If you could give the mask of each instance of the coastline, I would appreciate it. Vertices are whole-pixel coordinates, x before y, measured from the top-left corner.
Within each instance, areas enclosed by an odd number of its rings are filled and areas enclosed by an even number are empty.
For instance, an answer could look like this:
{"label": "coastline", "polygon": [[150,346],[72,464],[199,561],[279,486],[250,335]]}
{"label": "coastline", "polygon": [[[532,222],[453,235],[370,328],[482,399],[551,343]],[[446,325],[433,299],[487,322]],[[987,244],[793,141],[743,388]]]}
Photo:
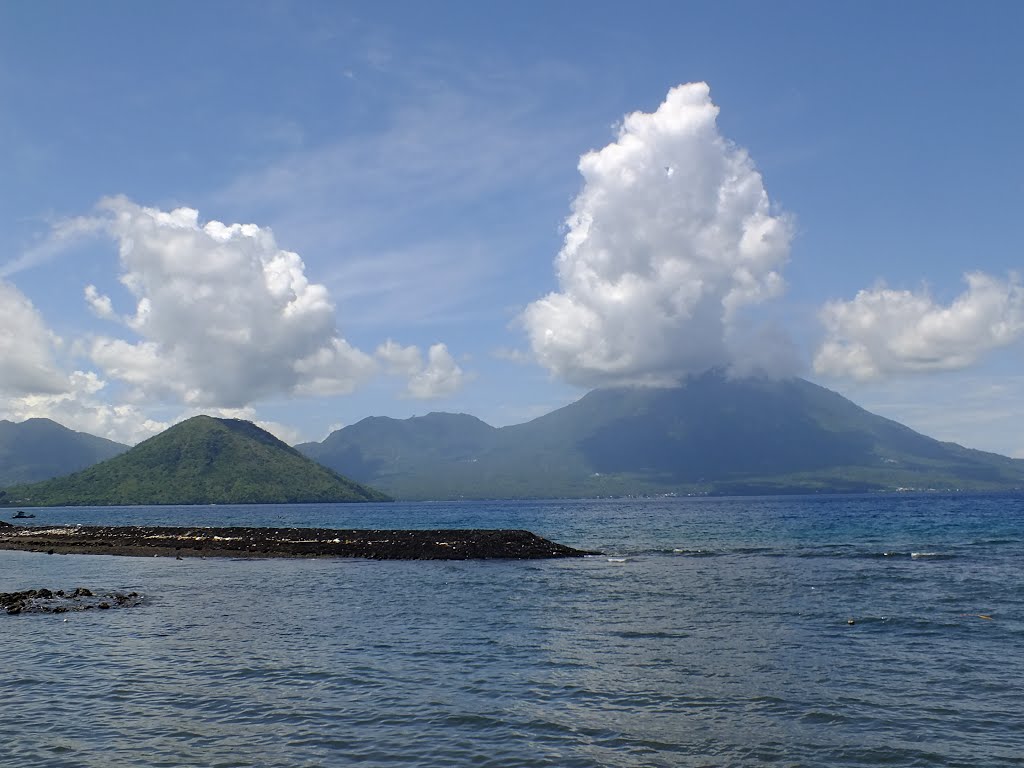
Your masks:
{"label": "coastline", "polygon": [[95,554],[142,557],[315,558],[357,558],[385,560],[531,559],[581,557],[593,553],[556,543],[524,530],[494,529],[385,530],[246,527],[104,526],[17,526],[0,523],[0,549],[58,554]]}

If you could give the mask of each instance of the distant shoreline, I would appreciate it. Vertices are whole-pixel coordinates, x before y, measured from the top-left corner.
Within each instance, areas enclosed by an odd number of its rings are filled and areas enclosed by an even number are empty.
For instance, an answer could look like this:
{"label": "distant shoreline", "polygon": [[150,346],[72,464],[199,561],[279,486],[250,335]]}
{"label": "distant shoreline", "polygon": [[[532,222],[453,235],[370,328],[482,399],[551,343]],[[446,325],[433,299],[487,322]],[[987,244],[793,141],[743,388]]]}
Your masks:
{"label": "distant shoreline", "polygon": [[387,560],[530,559],[580,557],[593,553],[552,542],[528,531],[500,529],[372,530],[245,527],[93,526],[16,526],[0,522],[0,549],[58,554],[95,554],[146,557],[311,558],[357,558]]}

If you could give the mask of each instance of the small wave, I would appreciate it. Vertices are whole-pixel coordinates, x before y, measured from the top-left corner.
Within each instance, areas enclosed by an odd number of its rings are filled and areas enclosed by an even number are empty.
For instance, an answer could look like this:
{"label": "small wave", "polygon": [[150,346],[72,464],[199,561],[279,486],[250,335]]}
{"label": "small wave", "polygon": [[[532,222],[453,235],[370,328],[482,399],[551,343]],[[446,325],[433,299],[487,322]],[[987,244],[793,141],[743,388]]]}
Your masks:
{"label": "small wave", "polygon": [[720,553],[705,549],[697,549],[673,548],[671,551],[672,554],[693,557],[709,557],[718,555]]}
{"label": "small wave", "polygon": [[613,563],[623,563],[627,562],[627,558],[623,557],[608,557],[606,562]]}
{"label": "small wave", "polygon": [[915,559],[949,559],[956,556],[946,552],[922,551],[886,550],[886,551],[872,553],[867,555],[867,557],[875,558],[896,559],[906,558]]}
{"label": "small wave", "polygon": [[799,547],[792,549],[787,549],[764,547],[741,547],[719,550],[713,549],[676,547],[669,549],[651,549],[629,550],[629,556],[668,556],[694,558],[755,555],[760,557],[781,558],[876,559],[951,559],[957,556],[950,552],[897,550],[871,550],[858,548],[848,545],[834,545],[825,547]]}
{"label": "small wave", "polygon": [[1021,543],[1021,539],[1009,538],[995,538],[993,539],[987,539],[977,540],[970,542],[970,546],[987,546],[996,545],[1017,544]]}
{"label": "small wave", "polygon": [[683,632],[676,632],[653,630],[655,631],[629,630],[622,630],[611,633],[616,636],[625,639],[634,639],[643,640],[650,639],[659,640],[687,638],[690,634]]}
{"label": "small wave", "polygon": [[871,558],[884,558],[888,559],[897,558],[906,558],[911,556],[911,551],[893,550],[884,550],[886,551],[863,553],[859,556]]}

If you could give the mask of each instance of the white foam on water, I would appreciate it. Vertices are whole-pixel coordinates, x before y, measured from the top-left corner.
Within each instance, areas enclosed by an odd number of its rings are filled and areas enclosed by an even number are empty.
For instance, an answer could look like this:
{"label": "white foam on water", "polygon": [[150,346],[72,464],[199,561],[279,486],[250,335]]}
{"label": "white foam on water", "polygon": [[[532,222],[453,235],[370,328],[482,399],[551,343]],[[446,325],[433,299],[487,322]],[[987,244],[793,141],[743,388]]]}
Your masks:
{"label": "white foam on water", "polygon": [[935,557],[939,556],[939,552],[911,552],[911,558],[915,559],[931,557]]}

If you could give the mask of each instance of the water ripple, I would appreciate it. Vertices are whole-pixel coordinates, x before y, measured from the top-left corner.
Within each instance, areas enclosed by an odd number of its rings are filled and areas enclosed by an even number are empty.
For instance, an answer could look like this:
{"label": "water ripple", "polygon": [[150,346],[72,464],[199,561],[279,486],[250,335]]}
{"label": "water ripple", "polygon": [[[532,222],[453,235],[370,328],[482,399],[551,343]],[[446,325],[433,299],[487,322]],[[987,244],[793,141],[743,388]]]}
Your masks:
{"label": "water ripple", "polygon": [[[6,669],[0,692],[14,735],[0,742],[0,765],[48,768],[79,766],[213,766],[434,765],[592,767],[743,765],[914,766],[1020,765],[1024,741],[1018,721],[1024,698],[1013,672],[1024,664],[1024,539],[1020,535],[1024,505],[1004,499],[844,497],[836,499],[654,500],[461,505],[145,510],[140,515],[226,523],[237,513],[251,523],[351,527],[473,525],[518,527],[624,559],[509,563],[169,560],[0,553],[0,590],[80,585],[147,594],[143,606],[100,615],[0,617]],[[103,524],[124,510],[38,512]]]}

